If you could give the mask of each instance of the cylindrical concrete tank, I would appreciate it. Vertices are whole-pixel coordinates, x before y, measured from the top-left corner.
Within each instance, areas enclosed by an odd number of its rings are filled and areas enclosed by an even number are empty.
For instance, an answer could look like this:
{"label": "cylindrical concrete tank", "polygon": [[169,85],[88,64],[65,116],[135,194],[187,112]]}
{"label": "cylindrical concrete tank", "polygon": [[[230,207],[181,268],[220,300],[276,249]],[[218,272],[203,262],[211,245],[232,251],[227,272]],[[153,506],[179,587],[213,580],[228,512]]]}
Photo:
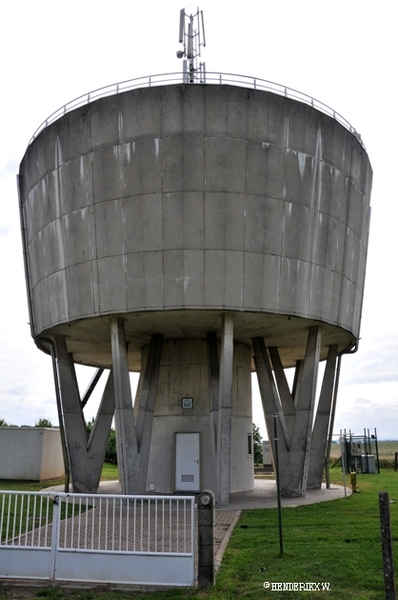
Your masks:
{"label": "cylindrical concrete tank", "polygon": [[123,319],[130,370],[141,370],[141,350],[157,332],[166,340],[204,340],[209,332],[219,332],[222,314],[234,313],[233,340],[252,349],[252,338],[263,338],[269,348],[277,348],[282,367],[295,366],[306,357],[309,327],[322,327],[319,345],[319,360],[326,359],[331,345],[339,354],[352,348],[358,339],[364,286],[372,173],[368,157],[358,138],[331,117],[297,101],[268,92],[231,86],[203,85],[174,85],[136,90],[103,98],[70,112],[43,130],[28,148],[20,168],[20,175],[29,287],[35,335],[46,337],[64,336],[67,348],[76,363],[109,368],[113,363],[110,338],[110,318]]}

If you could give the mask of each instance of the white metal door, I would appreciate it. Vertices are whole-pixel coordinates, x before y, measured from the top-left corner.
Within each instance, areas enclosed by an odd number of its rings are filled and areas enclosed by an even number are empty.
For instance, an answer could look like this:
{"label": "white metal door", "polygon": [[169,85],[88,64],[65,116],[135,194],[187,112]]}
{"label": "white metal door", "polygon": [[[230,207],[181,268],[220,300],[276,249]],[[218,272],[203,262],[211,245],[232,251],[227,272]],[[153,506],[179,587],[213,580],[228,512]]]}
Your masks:
{"label": "white metal door", "polygon": [[176,433],[176,483],[175,487],[176,491],[200,491],[200,438],[199,433]]}

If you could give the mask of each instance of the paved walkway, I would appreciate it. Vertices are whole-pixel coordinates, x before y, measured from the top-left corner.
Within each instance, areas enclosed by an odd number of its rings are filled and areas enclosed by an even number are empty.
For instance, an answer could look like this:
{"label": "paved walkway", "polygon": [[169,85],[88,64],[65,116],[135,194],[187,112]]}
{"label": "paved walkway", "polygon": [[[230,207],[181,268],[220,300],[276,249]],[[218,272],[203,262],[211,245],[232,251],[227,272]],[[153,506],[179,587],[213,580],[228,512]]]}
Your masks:
{"label": "paved walkway", "polygon": [[[221,563],[222,557],[233,530],[243,509],[277,508],[277,498],[276,481],[267,479],[255,479],[253,491],[231,493],[229,504],[216,507],[215,522],[215,560],[217,570]],[[294,507],[343,498],[351,493],[351,489],[333,484],[328,490],[324,484],[320,490],[308,490],[306,496],[302,498],[282,498],[281,503],[282,507]],[[101,481],[98,492],[102,494],[121,494],[121,487],[119,481]],[[63,491],[63,486],[57,486],[46,490]]]}

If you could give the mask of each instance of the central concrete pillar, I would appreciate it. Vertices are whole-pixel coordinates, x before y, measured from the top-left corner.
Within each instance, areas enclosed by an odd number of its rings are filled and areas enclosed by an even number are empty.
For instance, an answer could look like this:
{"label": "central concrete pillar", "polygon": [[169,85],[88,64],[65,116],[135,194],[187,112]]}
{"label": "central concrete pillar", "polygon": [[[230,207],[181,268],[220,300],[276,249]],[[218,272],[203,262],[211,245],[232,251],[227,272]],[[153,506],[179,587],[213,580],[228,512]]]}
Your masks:
{"label": "central concrete pillar", "polygon": [[[215,446],[219,447],[219,437],[224,438],[221,444],[222,469],[229,472],[223,481],[225,498],[229,492],[253,490],[253,458],[248,451],[248,437],[252,432],[251,367],[251,348],[245,344],[235,343],[233,349],[227,341],[229,361],[225,358],[225,370],[223,410],[216,409],[220,387],[220,379],[217,375],[222,342],[213,336],[211,344],[212,368],[209,363],[208,339],[174,340],[163,340],[154,412],[150,451],[146,484],[146,491],[165,493],[184,491],[193,492],[208,489],[215,491],[218,474]],[[192,458],[198,469],[191,485],[188,481],[181,486],[181,475],[176,468],[178,446],[182,434],[188,434],[187,438],[199,437],[199,455]],[[223,427],[215,440],[215,422],[221,418]],[[193,472],[188,461],[183,472],[187,480]],[[144,346],[142,364],[146,365],[150,346]],[[140,393],[135,401],[140,403]]]}

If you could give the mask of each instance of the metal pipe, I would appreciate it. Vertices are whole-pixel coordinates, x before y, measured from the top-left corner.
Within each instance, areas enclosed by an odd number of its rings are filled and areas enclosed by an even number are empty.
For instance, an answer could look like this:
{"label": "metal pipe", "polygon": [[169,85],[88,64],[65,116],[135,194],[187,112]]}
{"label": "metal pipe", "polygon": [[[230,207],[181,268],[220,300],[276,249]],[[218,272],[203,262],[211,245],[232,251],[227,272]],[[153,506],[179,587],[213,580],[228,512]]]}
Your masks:
{"label": "metal pipe", "polygon": [[336,370],[335,374],[335,378],[333,394],[331,411],[330,415],[327,448],[325,460],[325,473],[326,485],[327,489],[330,489],[330,472],[329,465],[334,424],[337,401],[338,386],[339,382],[341,366],[342,353],[338,357]]}
{"label": "metal pipe", "polygon": [[277,491],[278,517],[279,539],[280,556],[283,556],[283,544],[282,523],[281,500],[280,485],[279,470],[278,447],[277,422],[276,420],[278,416],[277,413],[273,413],[274,429],[274,440],[275,460],[275,464]]}

